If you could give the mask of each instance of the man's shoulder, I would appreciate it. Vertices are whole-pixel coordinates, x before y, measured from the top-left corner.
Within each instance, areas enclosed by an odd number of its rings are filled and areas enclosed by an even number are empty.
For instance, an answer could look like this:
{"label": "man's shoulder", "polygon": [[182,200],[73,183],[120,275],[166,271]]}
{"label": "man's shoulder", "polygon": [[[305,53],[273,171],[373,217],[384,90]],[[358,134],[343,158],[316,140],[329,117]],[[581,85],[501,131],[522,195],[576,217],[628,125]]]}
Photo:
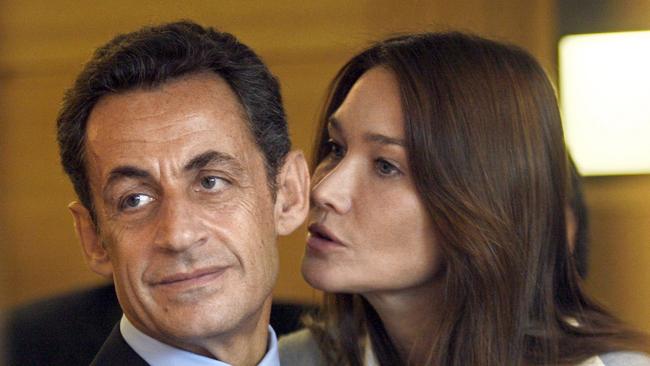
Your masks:
{"label": "man's shoulder", "polygon": [[307,329],[303,329],[283,336],[279,339],[279,349],[281,364],[284,365],[294,365],[298,366],[303,365],[324,365],[325,363],[322,354],[316,341],[311,332]]}
{"label": "man's shoulder", "polygon": [[138,366],[148,366],[148,363],[137,354],[126,342],[120,332],[119,322],[113,329],[109,336],[104,343],[92,362],[91,366],[129,365]]}
{"label": "man's shoulder", "polygon": [[14,308],[6,314],[6,336],[8,359],[9,365],[56,365],[60,364],[71,365],[88,365],[106,339],[115,323],[122,314],[112,284],[95,288],[86,289],[47,298]]}

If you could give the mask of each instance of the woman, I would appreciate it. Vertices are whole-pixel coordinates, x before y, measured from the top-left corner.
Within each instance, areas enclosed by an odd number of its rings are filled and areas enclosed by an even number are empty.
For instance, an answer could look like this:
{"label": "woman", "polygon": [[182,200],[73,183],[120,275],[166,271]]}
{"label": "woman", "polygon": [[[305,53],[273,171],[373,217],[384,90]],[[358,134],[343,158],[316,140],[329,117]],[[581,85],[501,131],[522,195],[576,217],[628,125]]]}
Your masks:
{"label": "woman", "polygon": [[281,340],[282,364],[381,365],[547,365],[566,364],[613,365],[649,362],[643,354],[609,352],[644,348],[642,337],[625,329],[619,322],[584,295],[567,243],[564,208],[568,201],[569,172],[560,118],[554,91],[542,69],[531,56],[517,48],[458,33],[405,35],[380,42],[353,58],[342,68],[332,85],[316,147],[309,238],[302,269],[304,277],[313,286],[326,292],[323,317],[311,321],[309,329]]}

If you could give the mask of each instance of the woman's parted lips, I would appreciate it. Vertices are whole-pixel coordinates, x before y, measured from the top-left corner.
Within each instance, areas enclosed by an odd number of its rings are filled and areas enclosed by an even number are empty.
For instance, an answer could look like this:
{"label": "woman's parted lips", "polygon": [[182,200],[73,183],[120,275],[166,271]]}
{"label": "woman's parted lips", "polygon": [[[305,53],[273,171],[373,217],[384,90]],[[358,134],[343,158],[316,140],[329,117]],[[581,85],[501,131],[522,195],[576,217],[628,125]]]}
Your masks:
{"label": "woman's parted lips", "polygon": [[310,234],[319,238],[333,242],[340,245],[345,245],[340,239],[325,226],[317,223],[309,224],[308,230]]}

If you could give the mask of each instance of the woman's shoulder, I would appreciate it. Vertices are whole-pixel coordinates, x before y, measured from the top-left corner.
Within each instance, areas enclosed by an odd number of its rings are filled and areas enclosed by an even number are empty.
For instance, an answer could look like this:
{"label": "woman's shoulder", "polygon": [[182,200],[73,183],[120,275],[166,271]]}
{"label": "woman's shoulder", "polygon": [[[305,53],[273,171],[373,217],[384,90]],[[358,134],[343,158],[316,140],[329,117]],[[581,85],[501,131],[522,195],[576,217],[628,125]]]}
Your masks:
{"label": "woman's shoulder", "polygon": [[278,344],[280,356],[281,365],[294,365],[298,366],[303,365],[325,365],[324,359],[317,343],[311,332],[307,329],[303,329],[281,337]]}
{"label": "woman's shoulder", "polygon": [[650,366],[650,356],[644,353],[636,352],[612,352],[610,353],[606,353],[589,359],[578,365],[579,366]]}

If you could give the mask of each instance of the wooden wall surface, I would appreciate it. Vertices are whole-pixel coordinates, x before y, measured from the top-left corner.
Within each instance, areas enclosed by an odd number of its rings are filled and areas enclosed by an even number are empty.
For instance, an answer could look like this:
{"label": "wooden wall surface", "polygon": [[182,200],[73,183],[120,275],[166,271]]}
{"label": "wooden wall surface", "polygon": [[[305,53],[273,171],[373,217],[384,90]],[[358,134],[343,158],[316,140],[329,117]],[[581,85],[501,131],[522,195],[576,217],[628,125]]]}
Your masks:
{"label": "wooden wall surface", "polygon": [[[0,162],[2,170],[0,189],[4,194],[0,211],[2,255],[0,259],[0,278],[5,280],[5,296],[0,297],[0,308],[63,291],[98,282],[99,278],[85,268],[66,207],[74,197],[71,187],[59,166],[55,141],[54,120],[62,94],[93,49],[119,32],[130,31],[144,24],[187,18],[231,32],[258,51],[281,80],[293,139],[297,147],[309,152],[313,133],[313,127],[327,84],[342,63],[370,41],[391,33],[417,30],[462,29],[520,44],[535,54],[549,69],[553,70],[554,49],[554,7],[552,1],[499,0],[435,1],[336,1],[316,2],[284,1],[195,1],[185,2],[165,1],[133,2],[121,0],[108,3],[65,1],[28,1],[6,0],[0,3]],[[313,301],[317,295],[299,278],[299,266],[305,234],[303,230],[280,241],[282,271],[276,291],[276,297],[301,301]]]}
{"label": "wooden wall surface", "polygon": [[590,217],[590,267],[587,284],[589,293],[630,324],[650,333],[650,176],[622,176],[618,177],[586,177],[584,186]]}
{"label": "wooden wall surface", "polygon": [[[0,310],[19,303],[99,282],[99,278],[85,268],[66,207],[75,196],[59,165],[55,137],[54,120],[62,94],[93,50],[119,32],[127,32],[145,24],[187,18],[230,31],[258,51],[281,80],[293,140],[297,147],[309,152],[316,118],[327,84],[341,64],[370,41],[391,33],[419,30],[461,29],[519,44],[536,55],[554,78],[555,72],[556,12],[554,0],[506,0],[410,1],[386,0],[305,2],[281,0],[273,2],[255,1],[143,1],[137,3],[121,0],[106,2],[3,0],[0,4],[0,191],[3,195],[0,201]],[[650,221],[650,177],[588,178],[585,188],[591,213],[591,268],[588,289],[628,321],[650,331]],[[299,268],[305,234],[304,229],[280,241],[281,272],[275,296],[296,301],[314,301],[318,296],[300,279]],[[629,9],[620,9],[614,14],[629,13]],[[637,19],[642,11],[635,11]]]}
{"label": "wooden wall surface", "polygon": [[[40,297],[95,283],[101,280],[85,268],[66,207],[75,196],[59,165],[54,135],[54,120],[62,94],[93,49],[119,32],[130,31],[144,24],[188,18],[232,32],[259,52],[281,80],[293,139],[297,147],[309,151],[316,117],[328,82],[343,62],[371,40],[396,32],[419,30],[461,29],[516,43],[530,50],[555,76],[556,8],[553,0],[518,0],[400,1],[396,0],[358,1],[335,0],[316,2],[288,1],[142,1],[135,3],[124,0],[105,2],[3,0],[0,4],[0,193],[0,280],[4,280],[4,292],[0,292],[0,309]],[[650,259],[650,177],[589,178],[585,186],[592,219],[590,280],[588,290],[630,322],[650,332],[650,275],[647,270]],[[300,278],[298,270],[306,233],[302,230],[280,241],[282,269],[276,291],[276,297],[300,301],[312,301],[318,297]]]}
{"label": "wooden wall surface", "polygon": [[[590,232],[590,271],[586,286],[590,293],[629,323],[650,333],[650,175],[640,176],[592,177],[585,179],[584,186],[591,219]],[[558,2],[557,32],[558,36],[570,34],[650,30],[650,2],[643,0],[629,0],[625,1],[609,0],[594,1],[590,0],[563,0]]]}

